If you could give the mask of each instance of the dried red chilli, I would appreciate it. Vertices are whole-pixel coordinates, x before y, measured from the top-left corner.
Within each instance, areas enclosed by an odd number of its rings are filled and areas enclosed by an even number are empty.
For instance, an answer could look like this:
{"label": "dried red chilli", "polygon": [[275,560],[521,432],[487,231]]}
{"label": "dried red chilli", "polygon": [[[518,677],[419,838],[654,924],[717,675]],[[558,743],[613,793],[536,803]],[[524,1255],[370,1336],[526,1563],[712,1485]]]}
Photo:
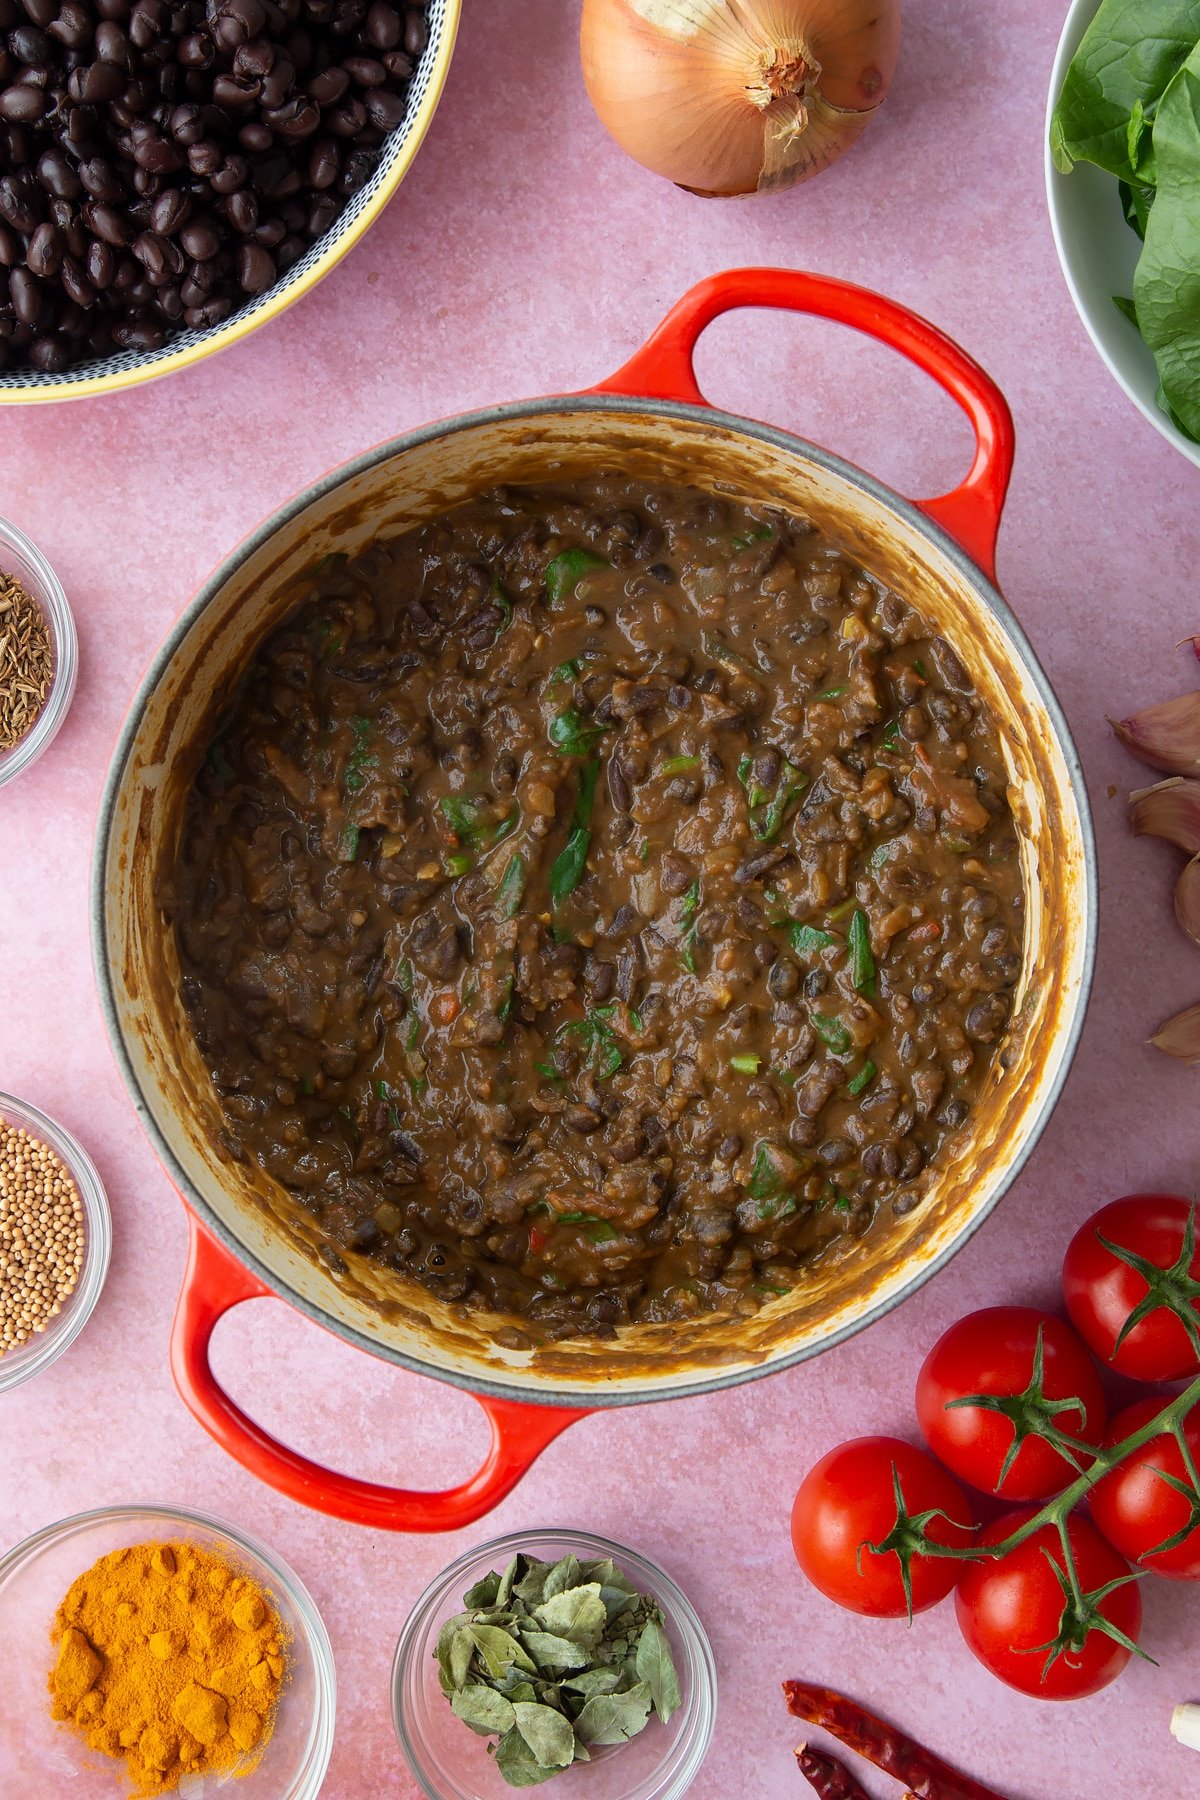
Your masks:
{"label": "dried red chilli", "polygon": [[800,1771],[821,1800],[870,1800],[870,1796],[845,1766],[835,1758],[808,1745],[801,1745],[795,1752]]}
{"label": "dried red chilli", "polygon": [[854,1752],[907,1785],[916,1800],[1005,1800],[1004,1796],[952,1768],[938,1756],[837,1691],[789,1679],[782,1684],[788,1709],[796,1716],[831,1733]]}

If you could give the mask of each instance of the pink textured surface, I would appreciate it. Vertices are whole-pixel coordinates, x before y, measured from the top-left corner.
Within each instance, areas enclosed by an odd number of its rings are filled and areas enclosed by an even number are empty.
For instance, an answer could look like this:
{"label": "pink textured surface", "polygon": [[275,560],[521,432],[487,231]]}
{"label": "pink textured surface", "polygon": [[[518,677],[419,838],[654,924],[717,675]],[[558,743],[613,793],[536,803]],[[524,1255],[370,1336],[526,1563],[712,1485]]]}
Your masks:
{"label": "pink textured surface", "polygon": [[[527,1524],[570,1523],[629,1540],[674,1572],[709,1623],[721,1675],[718,1733],[696,1800],[799,1792],[777,1681],[790,1673],[844,1685],[1018,1800],[1113,1800],[1196,1791],[1200,1765],[1167,1736],[1171,1703],[1194,1696],[1195,1603],[1184,1587],[1146,1583],[1146,1641],[1161,1667],[1132,1666],[1113,1695],[1063,1709],[1010,1695],[972,1663],[945,1608],[906,1628],[842,1616],[802,1584],[788,1549],[787,1510],[805,1468],[839,1437],[873,1429],[912,1433],[911,1384],[923,1352],[946,1324],[976,1304],[1052,1298],[1067,1237],[1100,1200],[1138,1186],[1192,1187],[1196,1077],[1141,1046],[1149,1028],[1200,990],[1200,966],[1169,913],[1173,852],[1128,838],[1121,793],[1139,774],[1109,735],[1103,718],[1189,684],[1193,670],[1173,644],[1196,627],[1197,475],[1127,404],[1088,344],[1057,270],[1041,192],[1041,106],[1063,6],[1016,0],[1001,8],[909,0],[900,75],[884,116],[853,155],[811,187],[765,202],[698,203],[640,172],[611,145],[590,113],[576,68],[576,5],[550,0],[469,0],[458,54],[429,142],[384,220],[324,285],[273,326],[213,362],[122,399],[3,414],[2,508],[44,548],[74,601],[83,671],[72,715],[50,754],[0,799],[0,1084],[53,1112],[88,1144],[109,1186],[117,1231],[111,1278],[92,1324],[60,1365],[0,1403],[0,1545],[80,1507],[140,1498],[194,1504],[242,1522],[289,1557],[324,1609],[338,1661],[340,1713],[329,1800],[415,1796],[388,1718],[389,1655],[408,1607],[429,1578],[468,1542]],[[185,1248],[184,1215],[134,1120],[101,1030],[89,959],[86,889],[93,820],[111,743],[135,684],[166,629],[212,565],[283,498],[353,452],[410,425],[494,400],[583,385],[616,367],[685,287],[716,267],[772,260],[869,283],[927,313],[973,351],[1006,389],[1018,421],[1018,466],[1000,549],[1001,578],[1063,700],[1082,751],[1097,817],[1103,908],[1096,998],[1066,1095],[1023,1179],[955,1264],[890,1319],[812,1366],[716,1397],[593,1418],[566,1433],[492,1519],[448,1540],[379,1535],[321,1520],[257,1485],[208,1441],[177,1402],[166,1368],[167,1331]],[[745,313],[712,329],[700,351],[701,378],[714,400],[799,430],[912,492],[936,492],[965,467],[966,433],[949,402],[887,354],[825,326]],[[435,1483],[464,1474],[481,1447],[482,1425],[470,1400],[357,1355],[275,1302],[255,1302],[220,1330],[220,1365],[234,1392],[291,1441],[357,1473]]]}

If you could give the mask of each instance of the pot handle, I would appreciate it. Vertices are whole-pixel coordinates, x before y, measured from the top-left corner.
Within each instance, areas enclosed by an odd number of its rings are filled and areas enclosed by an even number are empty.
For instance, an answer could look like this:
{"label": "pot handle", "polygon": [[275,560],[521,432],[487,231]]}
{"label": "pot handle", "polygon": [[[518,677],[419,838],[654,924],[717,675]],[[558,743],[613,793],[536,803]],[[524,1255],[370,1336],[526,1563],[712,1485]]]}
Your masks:
{"label": "pot handle", "polygon": [[349,1522],[388,1530],[418,1532],[449,1531],[468,1525],[495,1507],[515,1486],[545,1447],[571,1424],[592,1410],[527,1404],[473,1394],[490,1422],[491,1440],[482,1466],[460,1486],[440,1491],[393,1488],[329,1470],[278,1442],[235,1404],[216,1381],[208,1359],[213,1328],[226,1311],[247,1300],[276,1296],[189,1213],[190,1240],[188,1260],[172,1329],[170,1356],[173,1376],[184,1403],[217,1443],[256,1477],[300,1504]]}
{"label": "pot handle", "polygon": [[846,324],[893,347],[934,378],[968,415],[976,437],[974,463],[962,484],[949,493],[916,503],[920,510],[949,533],[994,583],[996,541],[1014,456],[1014,430],[1010,410],[1000,390],[982,368],[939,328],[895,301],[836,278],[781,268],[751,267],[718,273],[695,286],[679,300],[643,346],[615,374],[588,392],[664,399],[708,406],[694,373],[693,354],[701,333],[717,316],[739,307],[765,307],[812,314]]}

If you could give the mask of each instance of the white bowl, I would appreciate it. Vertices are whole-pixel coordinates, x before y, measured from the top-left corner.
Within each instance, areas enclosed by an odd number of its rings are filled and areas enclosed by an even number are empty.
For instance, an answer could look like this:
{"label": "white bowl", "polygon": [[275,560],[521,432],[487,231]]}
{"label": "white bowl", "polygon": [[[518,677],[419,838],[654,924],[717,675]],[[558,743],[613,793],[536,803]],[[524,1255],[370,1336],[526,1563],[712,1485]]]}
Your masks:
{"label": "white bowl", "polygon": [[1194,464],[1200,467],[1200,446],[1183,434],[1156,403],[1158,375],[1154,357],[1133,324],[1113,305],[1113,295],[1130,296],[1141,243],[1125,220],[1115,177],[1092,164],[1081,162],[1066,176],[1055,167],[1049,146],[1050,121],[1068,68],[1087,29],[1099,9],[1099,0],[1072,0],[1061,35],[1051,77],[1044,132],[1044,151],[1048,208],[1058,256],[1072,299],[1099,355],[1123,390],[1157,431]]}
{"label": "white bowl", "polygon": [[263,293],[250,298],[219,324],[206,329],[182,329],[168,335],[163,345],[153,351],[120,351],[101,358],[79,362],[58,373],[46,373],[28,366],[0,369],[0,406],[90,397],[136,385],[186,367],[235,342],[278,315],[317,284],[356,243],[383,210],[405,176],[425,136],[443,90],[455,44],[462,0],[427,0],[428,42],[418,61],[408,92],[407,113],[400,125],[385,138],[373,175],[347,202],[324,234]]}

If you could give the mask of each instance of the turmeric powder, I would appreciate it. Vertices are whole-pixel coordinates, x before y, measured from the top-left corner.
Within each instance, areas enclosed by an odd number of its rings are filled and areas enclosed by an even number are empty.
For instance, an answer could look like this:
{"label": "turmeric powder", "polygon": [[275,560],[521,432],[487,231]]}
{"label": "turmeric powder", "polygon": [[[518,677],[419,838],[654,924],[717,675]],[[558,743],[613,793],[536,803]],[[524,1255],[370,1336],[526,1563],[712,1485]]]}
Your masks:
{"label": "turmeric powder", "polygon": [[176,1789],[184,1775],[226,1770],[244,1774],[255,1766],[270,1738],[284,1666],[284,1638],[279,1618],[261,1588],[210,1551],[183,1542],[154,1542],[109,1553],[75,1581],[58,1609],[50,1635],[58,1653],[49,1681],[54,1719],[71,1723],[93,1749],[124,1760],[135,1795],[153,1796]]}

